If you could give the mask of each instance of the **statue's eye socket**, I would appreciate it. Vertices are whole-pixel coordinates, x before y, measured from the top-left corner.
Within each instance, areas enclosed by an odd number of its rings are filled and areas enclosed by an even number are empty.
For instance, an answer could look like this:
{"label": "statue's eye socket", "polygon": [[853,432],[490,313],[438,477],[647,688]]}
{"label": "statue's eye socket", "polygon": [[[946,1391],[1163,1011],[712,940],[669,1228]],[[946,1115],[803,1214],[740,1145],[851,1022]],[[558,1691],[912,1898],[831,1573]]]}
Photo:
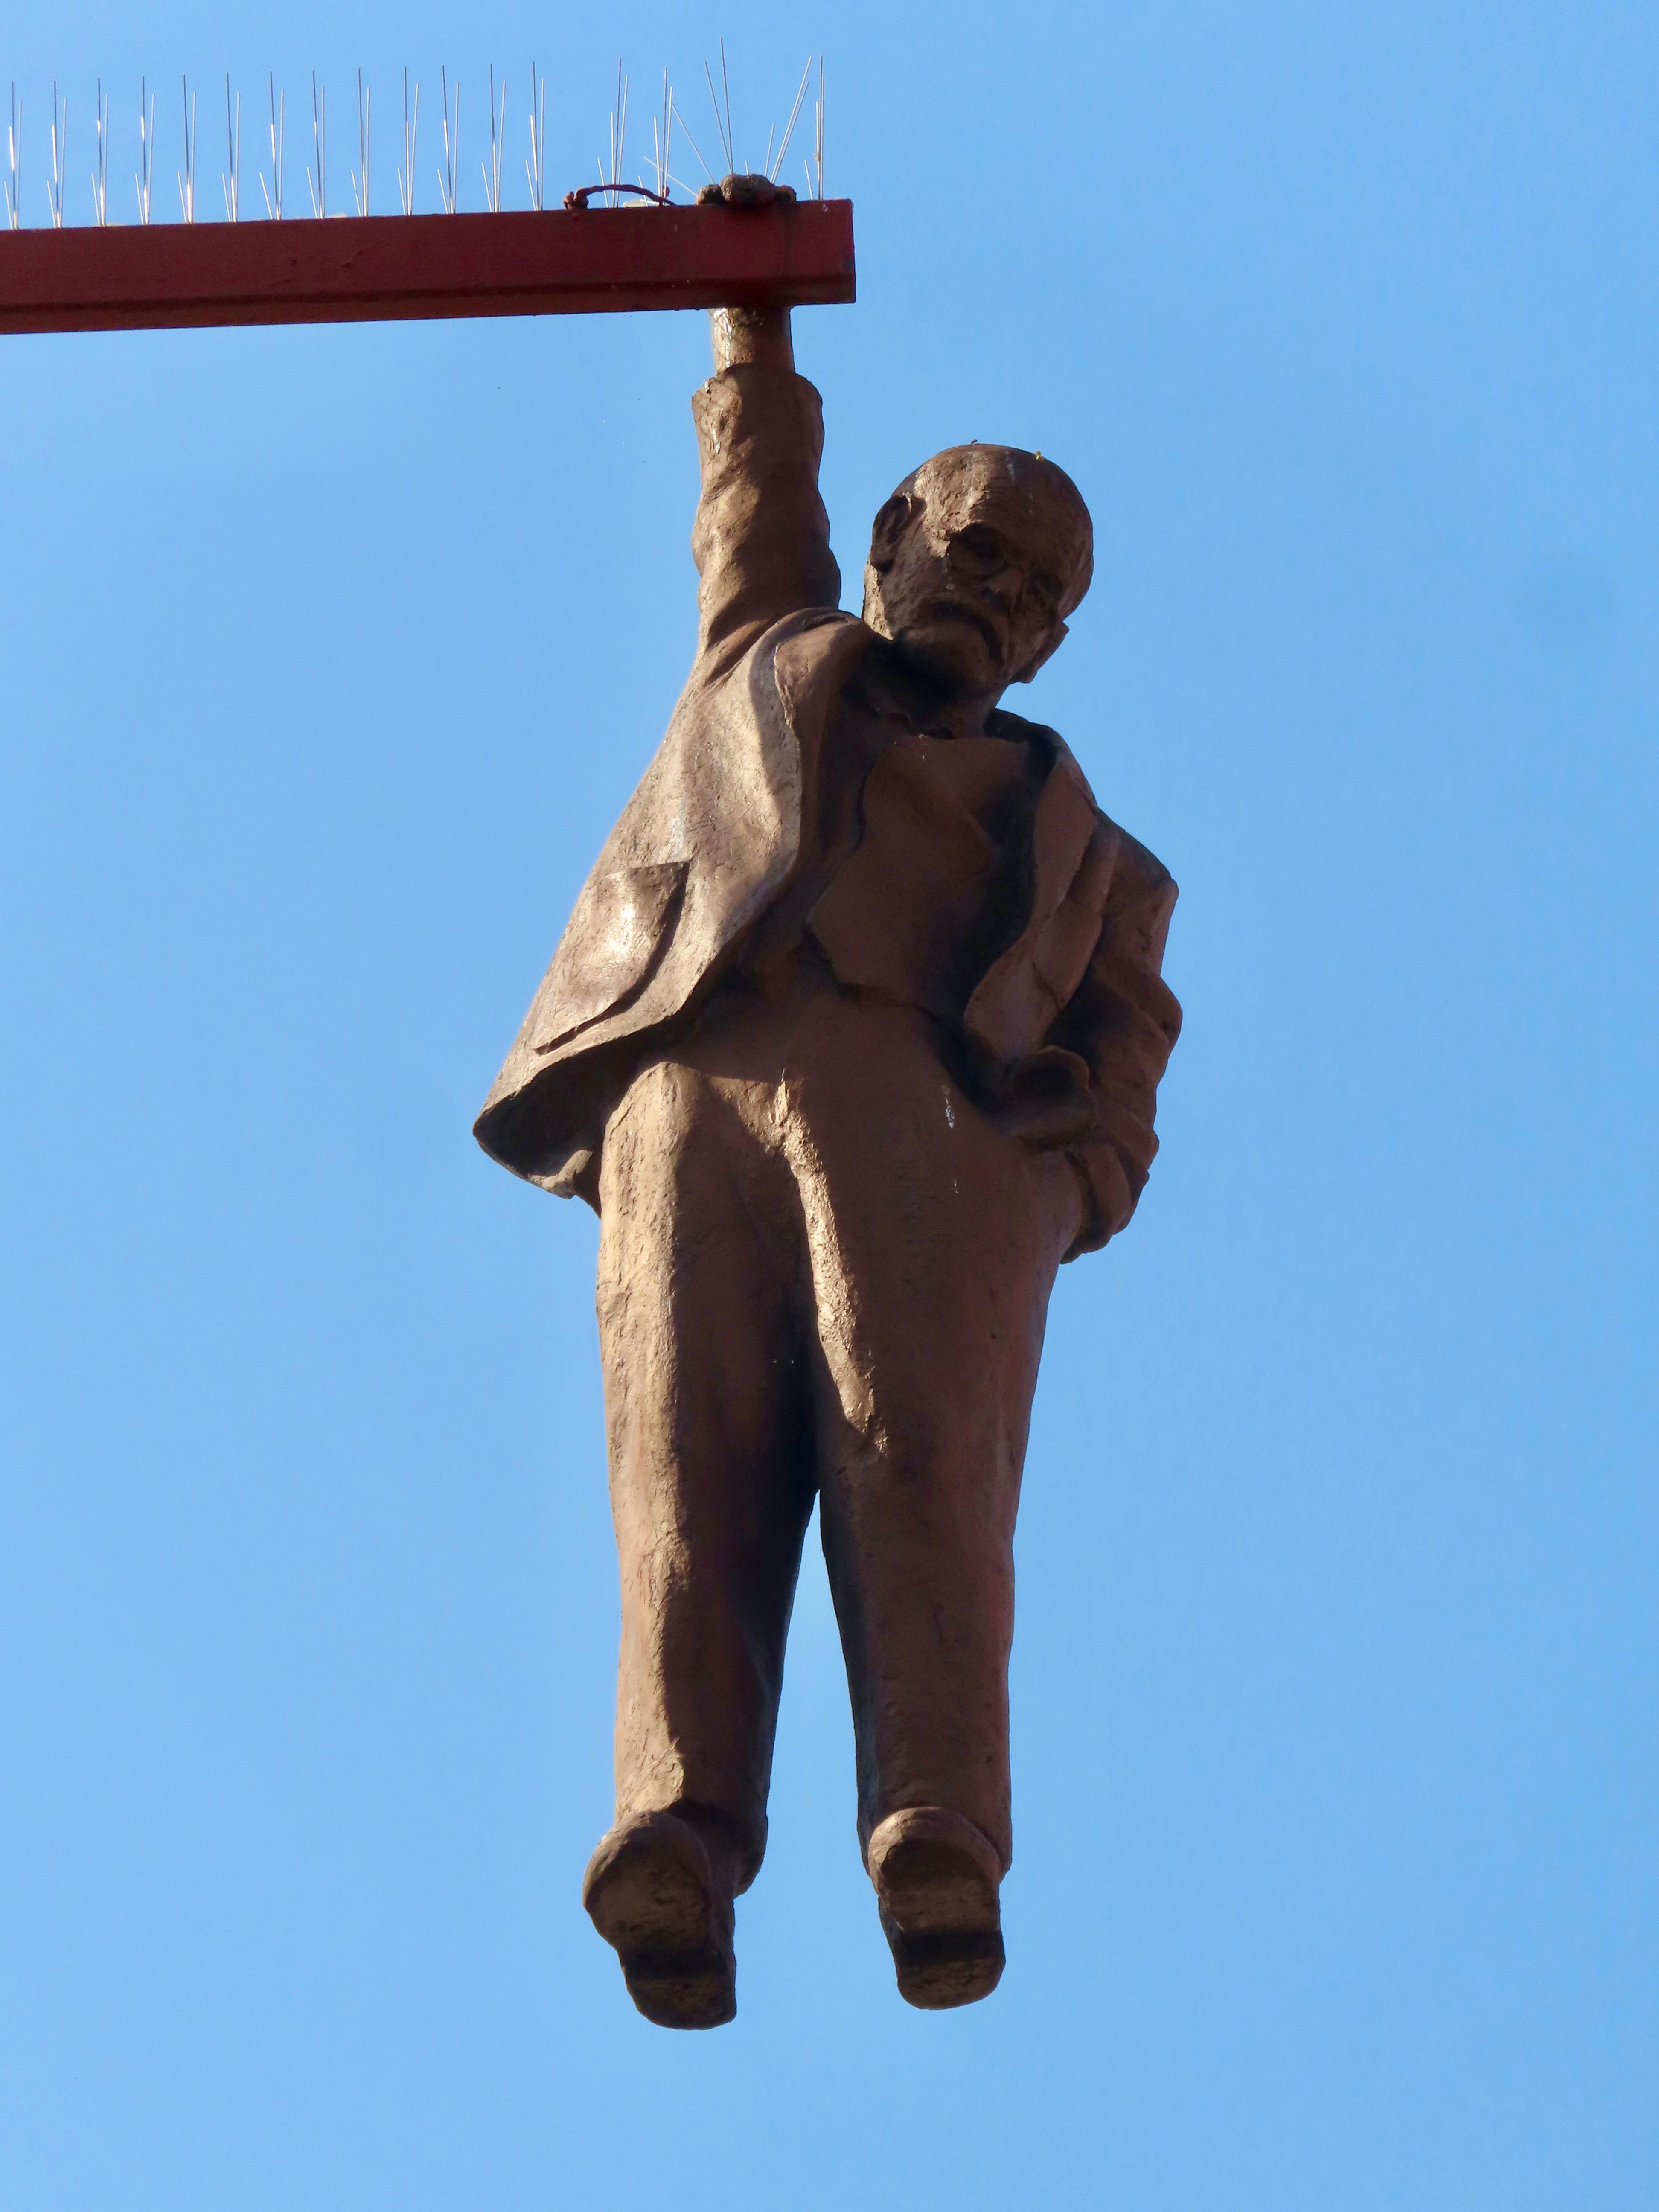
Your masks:
{"label": "statue's eye socket", "polygon": [[985,526],[970,526],[956,535],[951,542],[951,554],[955,564],[969,574],[988,574],[1007,564],[1009,555],[998,532]]}

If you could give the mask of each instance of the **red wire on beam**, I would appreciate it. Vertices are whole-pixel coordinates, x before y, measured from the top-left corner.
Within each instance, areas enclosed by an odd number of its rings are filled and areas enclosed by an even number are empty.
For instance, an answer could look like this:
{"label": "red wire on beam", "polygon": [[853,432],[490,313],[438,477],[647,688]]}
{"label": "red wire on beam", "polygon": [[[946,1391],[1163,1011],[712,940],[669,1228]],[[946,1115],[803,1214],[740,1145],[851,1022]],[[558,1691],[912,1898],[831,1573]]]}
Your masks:
{"label": "red wire on beam", "polygon": [[851,302],[856,295],[851,202],[800,202],[745,208],[711,205],[98,228],[0,231],[0,333],[295,324]]}

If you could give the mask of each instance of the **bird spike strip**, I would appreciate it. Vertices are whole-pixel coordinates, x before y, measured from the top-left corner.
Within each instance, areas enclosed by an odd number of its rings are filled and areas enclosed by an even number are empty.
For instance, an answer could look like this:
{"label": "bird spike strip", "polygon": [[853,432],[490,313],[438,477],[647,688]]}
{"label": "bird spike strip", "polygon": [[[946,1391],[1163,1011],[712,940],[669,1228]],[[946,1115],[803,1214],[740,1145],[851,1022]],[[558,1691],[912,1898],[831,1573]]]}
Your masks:
{"label": "bird spike strip", "polygon": [[[153,221],[156,105],[147,84],[141,90],[136,225],[109,220],[108,106],[100,83],[94,125],[94,224],[65,225],[67,106],[53,87],[47,193],[51,227],[25,227],[21,213],[21,106],[13,88],[6,143],[4,228],[0,228],[0,333],[386,320],[849,302],[856,296],[851,202],[826,200],[823,188],[823,72],[820,62],[805,199],[785,191],[758,204],[674,204],[672,150],[682,138],[713,179],[665,76],[661,118],[652,122],[651,184],[624,178],[629,84],[621,70],[599,183],[566,194],[562,209],[546,210],[544,85],[532,74],[527,210],[504,208],[507,88],[490,76],[489,152],[483,168],[486,213],[460,211],[459,90],[443,72],[442,160],[437,170],[441,214],[414,212],[420,89],[404,80],[398,216],[369,213],[374,102],[360,76],[356,88],[357,163],[350,179],[354,216],[329,203],[326,91],[313,78],[307,219],[283,208],[286,97],[269,83],[269,173],[258,176],[264,218],[249,221],[241,173],[241,98],[225,82],[225,222],[198,219],[196,94],[182,85],[183,162],[177,177],[181,222]],[[773,131],[761,173],[776,185],[814,69],[810,59],[780,143]],[[716,128],[728,172],[740,170],[722,45],[721,97],[714,95]]]}

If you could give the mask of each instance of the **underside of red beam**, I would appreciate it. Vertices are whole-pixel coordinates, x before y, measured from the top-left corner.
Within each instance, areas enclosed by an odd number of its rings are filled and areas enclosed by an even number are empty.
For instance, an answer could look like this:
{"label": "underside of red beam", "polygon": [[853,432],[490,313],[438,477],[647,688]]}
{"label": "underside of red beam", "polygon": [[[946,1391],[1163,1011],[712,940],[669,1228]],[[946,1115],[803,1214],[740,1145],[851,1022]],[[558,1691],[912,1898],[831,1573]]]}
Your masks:
{"label": "underside of red beam", "polygon": [[28,230],[0,231],[0,333],[323,323],[743,306],[844,303],[855,298],[852,203],[801,201],[749,208],[704,205]]}

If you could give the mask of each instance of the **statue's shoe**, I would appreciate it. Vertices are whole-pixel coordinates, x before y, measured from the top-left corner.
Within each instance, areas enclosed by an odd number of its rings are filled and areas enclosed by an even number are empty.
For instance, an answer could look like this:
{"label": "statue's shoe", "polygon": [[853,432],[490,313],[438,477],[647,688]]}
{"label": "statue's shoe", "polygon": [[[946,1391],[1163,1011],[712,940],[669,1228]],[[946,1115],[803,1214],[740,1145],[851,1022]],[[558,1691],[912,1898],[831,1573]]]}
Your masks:
{"label": "statue's shoe", "polygon": [[702,1841],[692,1826],[670,1812],[638,1816],[613,1830],[604,1838],[586,1867],[582,1902],[599,1932],[617,1951],[629,1994],[644,2016],[659,2026],[686,2029],[714,2027],[733,2019],[736,2011],[732,1901],[718,1880]]}
{"label": "statue's shoe", "polygon": [[974,2002],[992,1993],[1006,1965],[998,1896],[1001,1869],[995,1850],[980,1830],[962,1816],[940,1808],[901,1809],[880,1823],[871,1838],[866,1863],[878,1895],[881,1923],[893,1955],[900,1993],[912,2006],[940,2010]]}

